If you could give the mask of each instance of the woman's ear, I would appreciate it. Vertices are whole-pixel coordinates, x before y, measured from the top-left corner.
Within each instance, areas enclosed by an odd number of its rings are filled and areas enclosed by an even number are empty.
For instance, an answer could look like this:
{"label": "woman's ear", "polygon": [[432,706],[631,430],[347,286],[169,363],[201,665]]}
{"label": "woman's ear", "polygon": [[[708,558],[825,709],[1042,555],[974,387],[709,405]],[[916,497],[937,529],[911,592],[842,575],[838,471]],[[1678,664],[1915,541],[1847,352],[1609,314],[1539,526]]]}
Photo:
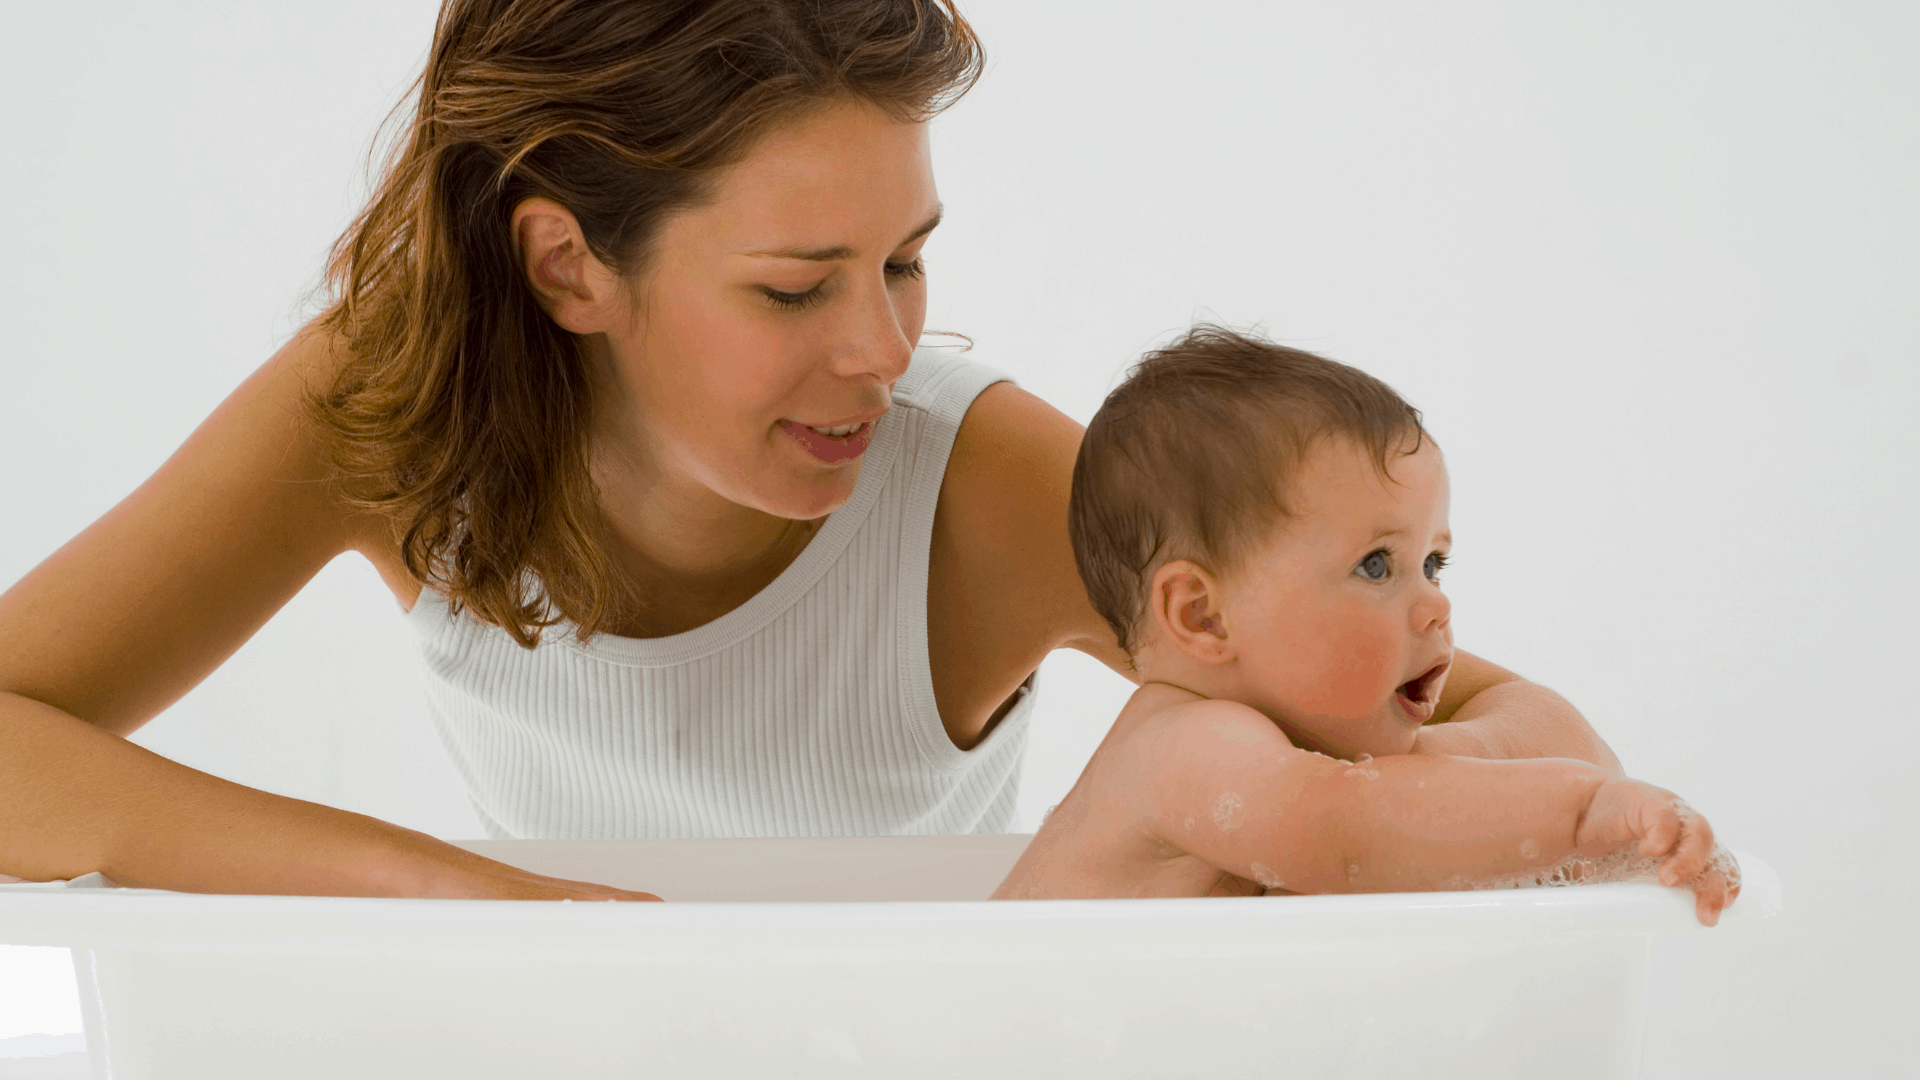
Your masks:
{"label": "woman's ear", "polygon": [[625,306],[609,304],[619,289],[619,277],[592,254],[574,215],[554,200],[536,197],[525,199],[515,207],[510,225],[521,268],[544,310],[563,328],[575,334],[594,334],[608,329],[609,314]]}
{"label": "woman's ear", "polygon": [[1219,582],[1206,570],[1187,560],[1173,560],[1155,571],[1150,587],[1148,613],[1164,640],[1175,649],[1206,665],[1213,666],[1233,660],[1237,654],[1223,614]]}

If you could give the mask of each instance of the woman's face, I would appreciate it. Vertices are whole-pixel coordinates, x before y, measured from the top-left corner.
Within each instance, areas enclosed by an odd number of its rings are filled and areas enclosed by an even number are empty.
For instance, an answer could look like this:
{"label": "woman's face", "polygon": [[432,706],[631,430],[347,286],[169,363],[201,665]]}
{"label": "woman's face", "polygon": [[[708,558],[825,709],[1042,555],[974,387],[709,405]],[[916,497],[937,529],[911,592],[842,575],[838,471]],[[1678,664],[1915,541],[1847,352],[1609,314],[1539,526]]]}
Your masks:
{"label": "woman's face", "polygon": [[778,128],[718,180],[711,200],[666,219],[636,286],[632,315],[606,331],[596,455],[603,482],[663,483],[684,495],[705,489],[735,504],[787,519],[808,520],[826,515],[847,501],[857,481],[861,457],[922,332],[927,300],[919,251],[940,216],[924,124],[900,122],[865,104],[841,102]]}

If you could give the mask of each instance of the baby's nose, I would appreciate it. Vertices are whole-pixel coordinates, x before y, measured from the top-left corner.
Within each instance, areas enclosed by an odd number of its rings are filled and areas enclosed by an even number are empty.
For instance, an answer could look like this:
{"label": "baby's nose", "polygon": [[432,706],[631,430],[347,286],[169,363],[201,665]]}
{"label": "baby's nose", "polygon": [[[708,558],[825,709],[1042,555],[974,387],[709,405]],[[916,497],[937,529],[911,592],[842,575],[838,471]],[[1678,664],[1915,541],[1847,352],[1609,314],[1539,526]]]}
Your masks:
{"label": "baby's nose", "polygon": [[1450,599],[1435,586],[1428,585],[1414,607],[1413,614],[1416,629],[1422,632],[1447,625],[1450,621],[1451,609]]}

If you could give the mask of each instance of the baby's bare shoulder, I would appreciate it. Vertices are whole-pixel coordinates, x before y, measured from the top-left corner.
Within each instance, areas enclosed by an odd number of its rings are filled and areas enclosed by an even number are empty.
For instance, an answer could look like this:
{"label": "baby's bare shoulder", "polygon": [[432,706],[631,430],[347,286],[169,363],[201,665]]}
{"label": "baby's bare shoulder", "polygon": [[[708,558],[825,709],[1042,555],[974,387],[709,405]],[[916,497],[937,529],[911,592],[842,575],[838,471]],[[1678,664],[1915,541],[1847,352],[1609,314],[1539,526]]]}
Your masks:
{"label": "baby's bare shoulder", "polygon": [[1253,707],[1237,702],[1215,699],[1202,699],[1167,710],[1159,719],[1164,738],[1183,754],[1224,754],[1241,757],[1252,751],[1281,751],[1292,748],[1291,742],[1271,719]]}
{"label": "baby's bare shoulder", "polygon": [[1125,774],[1133,784],[1150,778],[1153,784],[1173,783],[1186,774],[1214,775],[1227,766],[1242,767],[1251,760],[1277,760],[1295,748],[1274,722],[1255,708],[1237,702],[1205,698],[1183,693],[1179,698],[1134,703],[1143,706],[1125,723],[1117,724],[1108,748],[1108,770]]}

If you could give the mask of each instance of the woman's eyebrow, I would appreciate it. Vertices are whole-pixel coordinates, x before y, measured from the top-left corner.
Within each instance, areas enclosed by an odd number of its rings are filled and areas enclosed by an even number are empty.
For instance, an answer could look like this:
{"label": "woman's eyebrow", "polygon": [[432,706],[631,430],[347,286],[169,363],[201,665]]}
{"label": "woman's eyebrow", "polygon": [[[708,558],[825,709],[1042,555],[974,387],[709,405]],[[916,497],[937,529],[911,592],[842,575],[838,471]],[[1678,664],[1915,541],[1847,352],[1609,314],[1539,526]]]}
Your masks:
{"label": "woman's eyebrow", "polygon": [[896,247],[904,246],[926,235],[939,225],[942,219],[944,211],[944,206],[936,206],[932,215],[921,225],[898,243]]}
{"label": "woman's eyebrow", "polygon": [[[742,253],[748,257],[759,258],[774,258],[821,262],[837,261],[853,257],[856,253],[852,247],[842,245],[833,247],[812,249],[794,248],[755,251]],[[941,221],[944,208],[940,208],[926,221],[899,242],[895,247],[904,246],[930,233]]]}

